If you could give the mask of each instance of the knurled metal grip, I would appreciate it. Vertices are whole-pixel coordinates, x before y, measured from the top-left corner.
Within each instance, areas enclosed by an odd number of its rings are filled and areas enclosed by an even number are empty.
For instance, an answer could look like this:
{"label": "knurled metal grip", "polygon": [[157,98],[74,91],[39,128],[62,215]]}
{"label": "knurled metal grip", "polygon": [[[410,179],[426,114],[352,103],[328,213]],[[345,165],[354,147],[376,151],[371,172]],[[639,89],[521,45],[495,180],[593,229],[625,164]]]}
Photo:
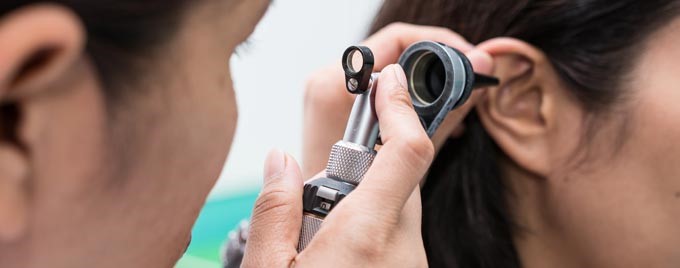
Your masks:
{"label": "knurled metal grip", "polygon": [[332,147],[326,171],[326,175],[331,178],[337,179],[342,181],[356,185],[363,179],[363,177],[370,167],[376,155],[376,151],[370,148],[360,145],[344,141],[339,141]]}
{"label": "knurled metal grip", "polygon": [[312,239],[315,234],[320,228],[323,220],[314,216],[305,213],[303,217],[302,226],[300,234],[300,237],[298,245],[298,252],[304,250]]}
{"label": "knurled metal grip", "polygon": [[303,200],[304,216],[298,246],[298,251],[304,250],[321,226],[326,215],[345,197],[351,192],[362,179],[372,164],[376,151],[360,145],[345,141],[340,141],[334,145],[331,151],[327,168],[326,173],[327,178],[318,178],[307,183],[304,188]]}

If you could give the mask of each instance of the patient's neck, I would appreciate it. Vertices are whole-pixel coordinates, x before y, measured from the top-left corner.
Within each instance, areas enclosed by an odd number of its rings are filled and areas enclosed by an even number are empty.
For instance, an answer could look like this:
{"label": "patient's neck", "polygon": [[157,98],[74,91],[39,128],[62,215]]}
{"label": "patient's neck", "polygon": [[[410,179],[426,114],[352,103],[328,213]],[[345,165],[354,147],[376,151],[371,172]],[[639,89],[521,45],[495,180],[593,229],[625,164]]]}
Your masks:
{"label": "patient's neck", "polygon": [[506,197],[513,220],[517,227],[513,232],[513,239],[522,268],[537,268],[548,267],[557,268],[580,267],[576,257],[564,241],[564,233],[552,227],[548,218],[550,209],[546,203],[547,194],[546,179],[532,174],[512,163],[503,163],[504,179],[511,192]]}

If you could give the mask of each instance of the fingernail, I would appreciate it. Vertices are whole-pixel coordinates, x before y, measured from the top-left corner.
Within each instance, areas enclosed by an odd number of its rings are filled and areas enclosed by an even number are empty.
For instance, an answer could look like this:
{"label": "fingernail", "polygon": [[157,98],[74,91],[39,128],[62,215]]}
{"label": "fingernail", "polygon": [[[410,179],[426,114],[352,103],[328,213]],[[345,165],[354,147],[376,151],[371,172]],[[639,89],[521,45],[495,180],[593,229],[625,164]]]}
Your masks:
{"label": "fingernail", "polygon": [[391,68],[393,73],[394,79],[398,82],[401,87],[402,91],[407,89],[407,82],[405,73],[403,69],[400,65],[396,64],[393,64],[388,66],[388,68]]}
{"label": "fingernail", "polygon": [[275,178],[280,174],[284,172],[286,167],[287,158],[285,153],[278,149],[274,149],[269,152],[265,162],[264,179],[265,183]]}
{"label": "fingernail", "polygon": [[486,52],[478,49],[474,49],[468,53],[467,56],[471,63],[475,72],[486,74],[490,74],[493,70],[493,58]]}

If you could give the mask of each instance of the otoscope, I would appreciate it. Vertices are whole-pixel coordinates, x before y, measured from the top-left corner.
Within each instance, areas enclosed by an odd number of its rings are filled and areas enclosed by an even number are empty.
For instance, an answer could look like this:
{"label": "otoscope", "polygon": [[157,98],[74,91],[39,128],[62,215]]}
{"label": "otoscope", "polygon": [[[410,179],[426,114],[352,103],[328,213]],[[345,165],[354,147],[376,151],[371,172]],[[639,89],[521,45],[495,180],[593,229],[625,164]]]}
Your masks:
{"label": "otoscope", "polygon": [[[379,74],[373,72],[374,58],[372,51],[368,47],[360,46],[351,46],[343,53],[342,64],[345,74],[346,88],[351,93],[357,95],[347,125],[343,139],[334,144],[331,150],[326,170],[326,176],[309,181],[304,185],[303,200],[303,221],[298,246],[298,251],[304,250],[320,228],[325,218],[339,202],[354,190],[370,167],[377,153],[375,146],[379,141],[378,119],[375,112],[375,98]],[[440,43],[429,41],[424,41],[412,45],[403,52],[398,62],[403,68],[407,77],[409,93],[415,110],[427,134],[431,137],[450,111],[464,104],[474,88],[482,88],[499,84],[499,79],[474,73],[471,63],[460,51]]]}

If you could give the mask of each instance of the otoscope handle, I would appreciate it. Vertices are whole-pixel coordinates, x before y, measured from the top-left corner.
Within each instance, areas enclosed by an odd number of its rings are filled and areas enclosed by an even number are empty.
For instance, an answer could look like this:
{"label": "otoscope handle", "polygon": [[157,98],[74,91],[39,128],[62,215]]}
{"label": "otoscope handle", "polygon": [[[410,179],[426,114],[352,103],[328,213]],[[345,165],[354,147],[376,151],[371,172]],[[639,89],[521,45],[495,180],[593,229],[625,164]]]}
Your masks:
{"label": "otoscope handle", "polygon": [[302,226],[297,250],[300,252],[306,248],[311,241],[315,234],[320,228],[322,223],[323,223],[323,219],[312,216],[305,213],[303,216]]}
{"label": "otoscope handle", "polygon": [[355,185],[359,184],[370,167],[377,152],[371,148],[345,141],[338,141],[332,148],[326,170],[326,175],[331,178]]}
{"label": "otoscope handle", "polygon": [[303,220],[298,247],[298,251],[302,251],[309,243],[320,228],[326,215],[346,196],[359,184],[370,167],[376,154],[374,147],[379,134],[377,117],[375,113],[374,100],[377,75],[369,81],[370,88],[357,96],[349,118],[344,137],[332,147],[326,169],[326,177],[315,179],[306,183],[304,187],[303,198]]}
{"label": "otoscope handle", "polygon": [[301,231],[298,246],[298,251],[304,250],[315,234],[320,228],[326,215],[346,196],[357,186],[370,167],[377,152],[371,148],[345,141],[339,141],[332,147],[326,171],[327,178],[319,178],[306,183],[304,191],[303,200],[304,211]]}

